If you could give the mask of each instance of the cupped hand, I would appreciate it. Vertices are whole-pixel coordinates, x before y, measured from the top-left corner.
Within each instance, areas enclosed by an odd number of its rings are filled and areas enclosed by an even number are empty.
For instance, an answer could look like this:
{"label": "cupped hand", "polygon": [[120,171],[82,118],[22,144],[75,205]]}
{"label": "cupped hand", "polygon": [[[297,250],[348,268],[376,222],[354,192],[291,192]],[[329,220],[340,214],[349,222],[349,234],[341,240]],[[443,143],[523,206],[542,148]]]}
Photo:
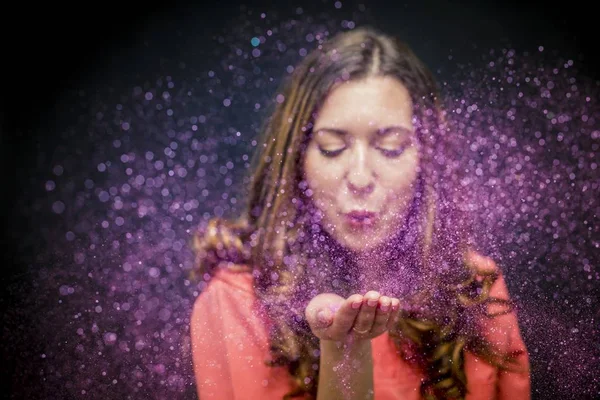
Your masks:
{"label": "cupped hand", "polygon": [[326,293],[315,296],[308,304],[305,311],[305,315],[313,333],[322,340],[344,341],[350,337],[361,340],[372,339],[392,328],[398,314],[400,301],[396,298],[381,295],[375,291],[369,291],[364,295],[354,294],[346,299],[333,293]]}

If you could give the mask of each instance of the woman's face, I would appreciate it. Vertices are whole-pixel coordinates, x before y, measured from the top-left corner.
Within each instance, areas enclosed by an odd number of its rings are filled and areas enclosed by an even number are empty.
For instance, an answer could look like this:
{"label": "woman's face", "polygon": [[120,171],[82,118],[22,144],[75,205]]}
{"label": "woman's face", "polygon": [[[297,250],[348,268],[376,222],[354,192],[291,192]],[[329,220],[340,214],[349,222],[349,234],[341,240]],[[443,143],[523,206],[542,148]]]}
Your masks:
{"label": "woman's face", "polygon": [[383,243],[405,223],[407,212],[413,198],[419,163],[419,152],[412,121],[412,102],[408,91],[400,81],[390,77],[372,77],[362,80],[348,81],[334,88],[327,97],[314,122],[313,131],[303,162],[304,177],[313,193],[312,198],[323,217],[322,223],[327,232],[341,244],[351,250],[358,252],[369,250]]}

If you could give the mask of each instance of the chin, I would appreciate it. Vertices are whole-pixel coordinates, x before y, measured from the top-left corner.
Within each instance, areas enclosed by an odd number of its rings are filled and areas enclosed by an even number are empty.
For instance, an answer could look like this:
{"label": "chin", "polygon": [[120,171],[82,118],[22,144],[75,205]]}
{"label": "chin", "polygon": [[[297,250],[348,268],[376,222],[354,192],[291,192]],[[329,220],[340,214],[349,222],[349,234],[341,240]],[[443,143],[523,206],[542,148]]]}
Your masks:
{"label": "chin", "polygon": [[[337,224],[324,224],[324,228],[335,241],[348,250],[357,253],[373,250],[382,245],[385,241],[387,231],[382,227],[378,227],[374,229],[367,229],[361,232],[360,230],[355,231],[349,230],[341,222]],[[337,230],[336,227],[340,227]]]}
{"label": "chin", "polygon": [[344,247],[351,251],[358,253],[372,250],[376,248],[381,245],[382,241],[380,240],[373,240],[373,236],[368,238],[372,240],[367,240],[367,237],[357,237],[353,236],[348,238],[343,238],[342,241],[338,240]]}

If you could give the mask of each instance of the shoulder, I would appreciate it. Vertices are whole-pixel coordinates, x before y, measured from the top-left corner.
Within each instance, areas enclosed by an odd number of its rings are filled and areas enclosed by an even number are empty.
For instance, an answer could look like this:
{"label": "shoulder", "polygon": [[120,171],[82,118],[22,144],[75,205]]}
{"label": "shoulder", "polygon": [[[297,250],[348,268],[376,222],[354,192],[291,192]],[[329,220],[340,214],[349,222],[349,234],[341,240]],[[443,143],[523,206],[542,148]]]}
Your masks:
{"label": "shoulder", "polygon": [[241,295],[250,295],[254,293],[253,286],[253,276],[250,268],[246,265],[227,263],[221,263],[214,271],[207,281],[200,283],[201,294],[198,297],[214,295],[219,292],[235,293]]}
{"label": "shoulder", "polygon": [[499,269],[497,265],[494,260],[490,257],[483,254],[473,249],[469,249],[465,255],[466,262],[476,271],[481,274],[491,274],[498,273]]}
{"label": "shoulder", "polygon": [[482,280],[487,278],[491,279],[492,283],[488,293],[490,297],[497,299],[510,300],[510,296],[508,290],[502,271],[497,264],[492,258],[474,250],[468,250],[466,254],[466,263],[473,269],[477,279]]}
{"label": "shoulder", "polygon": [[267,316],[263,305],[254,293],[252,273],[247,271],[239,271],[223,268],[216,271],[194,302],[190,318],[190,329],[192,344],[196,346],[210,346],[219,340],[236,347],[241,343],[247,343],[243,346],[249,346],[249,343],[262,346],[267,340],[266,328],[270,321]]}
{"label": "shoulder", "polygon": [[201,291],[194,302],[192,318],[197,318],[201,316],[206,317],[208,313],[222,312],[226,309],[238,308],[242,305],[246,305],[253,302],[255,298],[253,281],[254,281],[250,268],[242,265],[231,265],[223,262],[214,272],[208,281],[204,281],[199,284]]}
{"label": "shoulder", "polygon": [[518,398],[529,398],[530,382],[530,376],[529,355],[527,347],[522,337],[518,316],[501,270],[493,259],[471,250],[467,255],[467,261],[474,270],[479,279],[491,278],[492,282],[488,294],[488,301],[484,309],[486,315],[480,320],[481,333],[495,351],[499,351],[503,356],[504,361],[509,363],[509,369],[501,369],[498,377],[498,392],[501,398],[509,398],[514,396]]}
{"label": "shoulder", "polygon": [[505,281],[504,276],[501,270],[493,259],[476,252],[472,251],[467,254],[467,259],[478,275],[479,279],[492,278],[492,283],[488,290],[487,303],[484,309],[485,315],[481,322],[484,334],[490,342],[494,343],[497,348],[505,350],[518,348],[523,349],[524,345],[521,338],[517,313],[515,308]]}

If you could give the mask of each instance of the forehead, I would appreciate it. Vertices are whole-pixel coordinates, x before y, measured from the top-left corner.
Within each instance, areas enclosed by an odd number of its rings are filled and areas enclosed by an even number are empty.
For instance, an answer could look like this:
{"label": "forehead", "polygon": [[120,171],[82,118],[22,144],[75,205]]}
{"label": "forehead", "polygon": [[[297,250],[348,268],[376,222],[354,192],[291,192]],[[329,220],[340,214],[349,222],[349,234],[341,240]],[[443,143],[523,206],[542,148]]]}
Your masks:
{"label": "forehead", "polygon": [[345,82],[331,90],[317,114],[314,125],[314,131],[324,127],[344,129],[356,128],[367,128],[371,130],[376,129],[382,125],[397,125],[412,129],[412,121],[413,109],[410,93],[402,83],[393,77],[371,77],[365,79]]}

